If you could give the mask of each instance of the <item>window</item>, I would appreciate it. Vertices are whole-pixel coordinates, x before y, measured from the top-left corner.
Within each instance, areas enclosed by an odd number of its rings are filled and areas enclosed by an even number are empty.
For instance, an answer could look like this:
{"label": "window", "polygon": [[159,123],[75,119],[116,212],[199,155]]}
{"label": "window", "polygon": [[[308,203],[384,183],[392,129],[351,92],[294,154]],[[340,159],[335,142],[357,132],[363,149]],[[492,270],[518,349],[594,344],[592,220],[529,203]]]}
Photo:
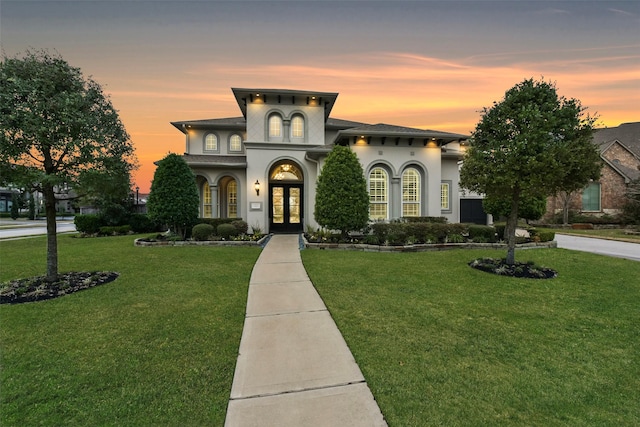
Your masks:
{"label": "window", "polygon": [[242,143],[241,145],[242,140],[240,136],[241,135],[235,134],[230,137],[229,144],[229,151],[236,152],[242,151]]}
{"label": "window", "polygon": [[420,216],[421,199],[420,184],[420,173],[414,168],[407,168],[402,175],[402,217],[415,217]]}
{"label": "window", "polygon": [[583,191],[582,198],[582,210],[587,211],[601,211],[600,201],[601,197],[601,192],[600,183],[591,182]]}
{"label": "window", "polygon": [[304,120],[302,116],[297,115],[292,118],[291,123],[291,137],[294,138],[303,138],[304,136]]}
{"label": "window", "polygon": [[211,191],[208,182],[205,182],[202,187],[203,212],[202,213],[204,218],[212,218],[212,204]]}
{"label": "window", "polygon": [[441,210],[447,211],[451,209],[450,206],[450,184],[448,183],[441,183]]}
{"label": "window", "polygon": [[388,191],[387,174],[385,170],[377,166],[376,168],[372,169],[369,176],[369,186],[370,208],[370,218],[374,220],[384,220],[388,218]]}
{"label": "window", "polygon": [[269,136],[272,137],[281,137],[282,135],[282,119],[279,115],[275,114],[274,114],[269,117]]}
{"label": "window", "polygon": [[218,139],[216,135],[214,134],[207,134],[205,138],[205,150],[208,151],[216,151],[218,148]]}
{"label": "window", "polygon": [[237,218],[237,183],[235,180],[231,180],[227,185],[227,200],[228,218]]}

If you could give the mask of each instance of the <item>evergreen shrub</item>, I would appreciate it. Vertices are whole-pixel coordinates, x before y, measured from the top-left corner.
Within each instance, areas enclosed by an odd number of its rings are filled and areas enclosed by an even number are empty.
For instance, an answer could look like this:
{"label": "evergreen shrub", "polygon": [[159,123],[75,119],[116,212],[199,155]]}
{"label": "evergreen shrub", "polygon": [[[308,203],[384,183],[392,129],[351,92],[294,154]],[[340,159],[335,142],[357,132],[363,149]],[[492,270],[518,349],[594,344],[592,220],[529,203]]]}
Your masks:
{"label": "evergreen shrub", "polygon": [[192,237],[197,241],[204,241],[209,240],[212,235],[213,235],[215,230],[213,226],[205,223],[201,223],[194,226],[192,230]]}
{"label": "evergreen shrub", "polygon": [[77,215],[74,219],[74,223],[78,232],[86,234],[96,234],[100,231],[100,227],[103,226],[101,219],[98,215],[94,214],[87,214],[85,215]]}
{"label": "evergreen shrub", "polygon": [[216,234],[225,239],[228,239],[233,236],[237,236],[239,234],[237,229],[230,223],[225,223],[218,225],[216,231],[218,233]]}
{"label": "evergreen shrub", "polygon": [[236,220],[232,222],[231,221],[231,225],[235,227],[238,232],[238,234],[242,235],[247,234],[248,230],[248,223],[242,220]]}
{"label": "evergreen shrub", "polygon": [[469,238],[476,242],[496,242],[496,229],[492,226],[478,225],[474,224],[469,226]]}

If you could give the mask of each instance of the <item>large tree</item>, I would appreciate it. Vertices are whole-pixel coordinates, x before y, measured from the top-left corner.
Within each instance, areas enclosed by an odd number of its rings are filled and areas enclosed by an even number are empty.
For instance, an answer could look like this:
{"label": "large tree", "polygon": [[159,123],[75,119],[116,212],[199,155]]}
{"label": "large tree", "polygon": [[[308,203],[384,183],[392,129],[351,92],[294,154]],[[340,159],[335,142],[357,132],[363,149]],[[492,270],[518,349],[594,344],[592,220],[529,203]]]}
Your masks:
{"label": "large tree", "polygon": [[100,85],[90,78],[84,77],[80,69],[71,66],[61,56],[43,51],[29,51],[22,57],[9,58],[4,56],[0,65],[0,173],[5,181],[30,191],[42,192],[44,199],[47,229],[47,279],[55,280],[58,275],[58,260],[56,226],[56,201],[69,198],[69,194],[83,196],[91,187],[91,182],[112,180],[114,176],[129,189],[130,173],[136,166],[133,145],[110,100],[104,93]]}
{"label": "large tree", "polygon": [[490,199],[508,199],[510,206],[505,233],[508,247],[506,260],[508,264],[515,264],[515,236],[520,200],[524,198],[538,198],[552,196],[560,191],[583,187],[591,180],[599,180],[602,163],[598,152],[592,141],[593,124],[597,119],[585,114],[585,109],[578,100],[559,96],[553,83],[528,78],[507,91],[503,100],[483,109],[481,118],[472,136],[472,143],[465,156],[460,175],[460,185],[464,188],[486,195]]}
{"label": "large tree", "polygon": [[327,157],[317,182],[314,216],[318,224],[329,229],[340,230],[344,237],[351,231],[359,230],[365,227],[369,218],[369,197],[362,167],[355,153],[348,147],[336,145]]}
{"label": "large tree", "polygon": [[167,225],[171,231],[185,238],[188,231],[197,221],[199,213],[199,197],[195,177],[193,173],[183,158],[176,154],[171,153],[157,163],[157,167],[154,176],[149,197],[147,203],[147,207],[149,218],[160,224]]}

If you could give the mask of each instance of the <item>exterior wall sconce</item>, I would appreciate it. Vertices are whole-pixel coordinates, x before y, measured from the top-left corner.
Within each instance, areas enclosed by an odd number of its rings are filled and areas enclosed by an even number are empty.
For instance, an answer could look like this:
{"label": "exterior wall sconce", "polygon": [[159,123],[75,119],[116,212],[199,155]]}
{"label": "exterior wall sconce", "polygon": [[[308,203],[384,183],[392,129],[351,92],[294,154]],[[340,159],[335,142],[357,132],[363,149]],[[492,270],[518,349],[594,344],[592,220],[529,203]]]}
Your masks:
{"label": "exterior wall sconce", "polygon": [[260,188],[260,184],[258,180],[257,179],[254,185],[254,187],[256,191],[256,195],[259,196]]}

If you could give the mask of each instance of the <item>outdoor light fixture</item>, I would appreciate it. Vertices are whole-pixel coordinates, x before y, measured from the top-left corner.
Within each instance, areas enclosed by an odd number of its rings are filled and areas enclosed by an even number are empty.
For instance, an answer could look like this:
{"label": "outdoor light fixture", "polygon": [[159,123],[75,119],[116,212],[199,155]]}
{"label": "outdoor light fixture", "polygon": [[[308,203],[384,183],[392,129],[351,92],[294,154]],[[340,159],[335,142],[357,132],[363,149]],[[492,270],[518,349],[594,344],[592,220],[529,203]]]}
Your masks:
{"label": "outdoor light fixture", "polygon": [[256,191],[256,195],[259,196],[260,188],[260,184],[258,180],[257,179],[254,185],[254,187]]}

